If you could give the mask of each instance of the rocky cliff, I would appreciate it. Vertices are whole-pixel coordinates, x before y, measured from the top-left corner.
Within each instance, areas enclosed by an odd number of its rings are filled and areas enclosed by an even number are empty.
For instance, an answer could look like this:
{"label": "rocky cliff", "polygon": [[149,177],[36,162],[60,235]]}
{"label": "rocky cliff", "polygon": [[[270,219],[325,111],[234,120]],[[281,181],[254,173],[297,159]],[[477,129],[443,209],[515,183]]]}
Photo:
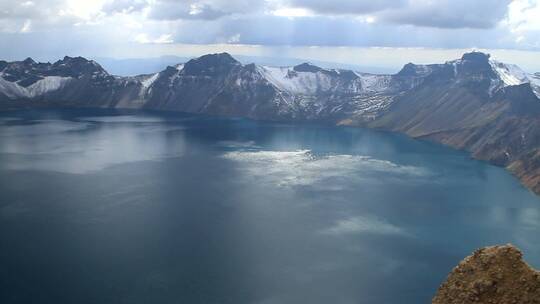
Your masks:
{"label": "rocky cliff", "polygon": [[540,194],[540,163],[538,158],[540,143],[540,103],[536,92],[537,84],[515,66],[502,64],[491,60],[488,55],[480,53],[464,54],[462,59],[439,66],[425,78],[421,84],[396,97],[390,107],[379,116],[377,120],[368,124],[372,127],[382,128],[405,133],[411,136],[436,141],[460,149],[469,151],[475,158],[488,161],[496,165],[506,167],[519,177],[524,184],[536,192]]}

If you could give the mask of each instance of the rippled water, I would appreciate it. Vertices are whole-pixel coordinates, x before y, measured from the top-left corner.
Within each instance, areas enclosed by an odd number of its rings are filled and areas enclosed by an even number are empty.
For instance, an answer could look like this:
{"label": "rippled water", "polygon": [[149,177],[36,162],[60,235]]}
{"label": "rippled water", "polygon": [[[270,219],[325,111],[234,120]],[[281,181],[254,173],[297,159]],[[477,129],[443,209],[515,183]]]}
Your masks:
{"label": "rippled water", "polygon": [[479,246],[511,242],[521,247],[532,266],[540,267],[540,201],[503,170],[471,159],[464,153],[399,135],[377,131],[306,124],[284,124],[188,115],[84,110],[6,112],[0,115],[0,303],[386,303],[427,303],[455,263]]}

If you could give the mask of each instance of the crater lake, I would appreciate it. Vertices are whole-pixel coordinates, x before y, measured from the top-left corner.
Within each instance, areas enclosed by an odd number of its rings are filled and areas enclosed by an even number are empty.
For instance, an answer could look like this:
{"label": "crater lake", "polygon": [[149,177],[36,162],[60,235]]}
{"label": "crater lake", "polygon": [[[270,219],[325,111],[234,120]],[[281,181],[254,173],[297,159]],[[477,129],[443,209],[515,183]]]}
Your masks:
{"label": "crater lake", "polygon": [[531,265],[540,268],[540,199],[522,186],[517,179],[503,169],[470,158],[467,153],[393,133],[364,129],[312,124],[268,122],[173,113],[58,109],[3,112],[0,116],[0,294],[3,304],[18,303],[259,303],[263,304],[286,303],[429,303],[440,283],[462,258],[481,246],[510,243],[520,246]]}

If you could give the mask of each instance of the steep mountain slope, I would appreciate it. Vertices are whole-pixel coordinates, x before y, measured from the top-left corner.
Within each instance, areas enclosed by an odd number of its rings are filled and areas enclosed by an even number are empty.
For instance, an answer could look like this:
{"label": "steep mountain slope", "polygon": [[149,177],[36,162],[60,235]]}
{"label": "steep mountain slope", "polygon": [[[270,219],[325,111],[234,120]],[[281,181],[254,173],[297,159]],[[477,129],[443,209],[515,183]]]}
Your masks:
{"label": "steep mountain slope", "polygon": [[364,113],[373,112],[388,105],[395,94],[410,88],[417,82],[417,76],[399,76],[360,74],[346,70],[329,70],[320,68],[307,63],[292,67],[277,67],[257,66],[253,64],[243,65],[226,53],[203,56],[174,67],[169,67],[160,73],[150,76],[143,86],[141,99],[145,101],[144,108],[243,116],[262,119],[283,120],[293,119],[304,120],[325,120],[336,121],[350,117],[352,113]]}
{"label": "steep mountain slope", "polygon": [[540,142],[540,102],[531,85],[529,76],[514,66],[509,66],[490,60],[488,55],[478,53],[464,54],[462,59],[441,65],[427,77],[422,84],[396,98],[391,107],[369,126],[403,132],[411,136],[433,140],[456,148],[470,151],[475,158],[489,161],[497,165],[507,167],[522,179],[527,186],[538,192],[540,188],[537,177],[539,165],[532,161],[531,155],[536,155]]}
{"label": "steep mountain slope", "polygon": [[254,65],[243,65],[227,54],[217,54],[204,56],[175,67],[170,67],[157,75],[155,80],[147,89],[144,96],[146,102],[143,108],[180,111],[196,113],[205,113],[254,117],[277,118],[276,114],[279,110],[279,103],[277,92],[257,73]]}
{"label": "steep mountain slope", "polygon": [[81,57],[67,57],[54,63],[37,63],[29,58],[24,61],[0,64],[0,91],[4,98],[0,100],[4,101],[3,107],[15,107],[21,104],[31,104],[36,105],[52,103],[54,104],[84,106],[113,106],[127,99],[133,101],[137,99],[136,93],[141,84],[137,79],[115,77],[110,75],[94,61],[89,61]]}
{"label": "steep mountain slope", "polygon": [[191,112],[235,115],[259,118],[281,120],[293,119],[308,120],[312,119],[337,121],[356,115],[370,120],[381,110],[390,104],[394,96],[417,85],[425,75],[418,73],[404,73],[396,75],[378,75],[359,73],[347,70],[328,70],[306,63],[291,67],[277,67],[257,66],[253,64],[243,65],[228,54],[224,53],[203,56],[175,66],[171,66],[159,73],[132,77],[121,77],[111,76],[96,63],[82,58],[66,58],[53,64],[47,63],[37,63],[30,59],[18,62],[0,64],[0,94],[4,94],[2,107],[26,104],[42,105],[49,103],[66,105],[130,108],[145,108]]}
{"label": "steep mountain slope", "polygon": [[0,61],[0,108],[59,106],[152,109],[237,116],[271,120],[314,120],[347,125],[364,126],[402,132],[414,137],[427,139],[470,151],[474,157],[507,167],[529,187],[540,194],[540,74],[529,75],[517,67],[492,60],[487,54],[472,51],[460,59],[440,64],[422,65],[408,64],[396,75],[376,75],[345,70],[325,69],[306,63],[291,67],[273,67],[242,64],[226,53],[206,55],[175,66],[170,66],[160,73],[130,77],[112,76],[95,62],[79,57],[75,58],[67,57],[55,63],[36,63],[32,59],[16,62]]}

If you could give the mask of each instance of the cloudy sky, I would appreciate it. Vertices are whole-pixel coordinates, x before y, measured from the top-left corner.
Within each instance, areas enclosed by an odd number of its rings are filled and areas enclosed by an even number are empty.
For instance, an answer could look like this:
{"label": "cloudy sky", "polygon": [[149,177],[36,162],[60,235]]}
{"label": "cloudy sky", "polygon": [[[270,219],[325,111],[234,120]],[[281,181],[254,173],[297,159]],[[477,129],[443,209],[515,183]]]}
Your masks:
{"label": "cloudy sky", "polygon": [[67,54],[94,57],[136,58],[166,55],[195,56],[210,52],[227,51],[233,54],[274,57],[291,57],[365,65],[394,67],[410,61],[422,63],[445,61],[471,49],[487,50],[499,59],[520,64],[523,68],[533,71],[540,71],[540,0],[305,0],[46,0],[0,0],[0,58],[12,60],[30,56],[42,60],[53,60]]}

